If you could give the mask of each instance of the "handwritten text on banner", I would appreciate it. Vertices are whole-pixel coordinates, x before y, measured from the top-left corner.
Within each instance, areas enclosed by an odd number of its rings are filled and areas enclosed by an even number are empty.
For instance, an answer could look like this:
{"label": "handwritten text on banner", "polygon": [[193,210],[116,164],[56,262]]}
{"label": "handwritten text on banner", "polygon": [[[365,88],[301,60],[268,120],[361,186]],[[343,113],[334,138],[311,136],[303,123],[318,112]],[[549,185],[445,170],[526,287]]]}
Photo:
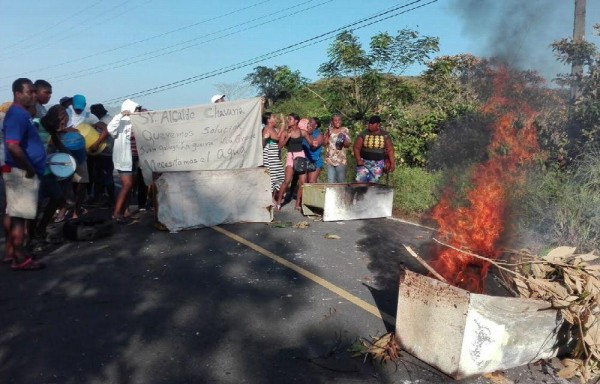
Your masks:
{"label": "handwritten text on banner", "polygon": [[178,109],[150,111],[132,114],[131,119],[141,165],[157,172],[238,169],[256,167],[262,165],[261,126],[261,98],[243,100],[190,107]]}

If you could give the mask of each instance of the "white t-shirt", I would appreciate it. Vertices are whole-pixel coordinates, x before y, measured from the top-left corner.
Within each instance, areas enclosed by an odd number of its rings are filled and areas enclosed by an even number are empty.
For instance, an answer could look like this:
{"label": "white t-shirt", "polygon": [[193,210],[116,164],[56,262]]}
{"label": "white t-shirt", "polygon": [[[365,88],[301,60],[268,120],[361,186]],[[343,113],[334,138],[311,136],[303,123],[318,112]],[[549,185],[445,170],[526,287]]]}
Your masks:
{"label": "white t-shirt", "polygon": [[67,126],[76,128],[80,124],[85,123],[93,125],[99,121],[96,116],[87,111],[84,110],[81,114],[77,114],[73,108],[70,105],[67,112],[69,119]]}

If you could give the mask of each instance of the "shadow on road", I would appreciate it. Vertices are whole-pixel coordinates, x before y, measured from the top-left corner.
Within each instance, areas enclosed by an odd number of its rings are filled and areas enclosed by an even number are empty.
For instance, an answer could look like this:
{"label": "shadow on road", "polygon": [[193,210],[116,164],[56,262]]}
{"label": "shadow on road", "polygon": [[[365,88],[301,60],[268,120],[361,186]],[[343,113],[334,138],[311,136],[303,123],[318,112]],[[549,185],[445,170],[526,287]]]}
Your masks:
{"label": "shadow on road", "polygon": [[[290,317],[312,314],[306,292],[311,283],[289,270],[208,228],[171,234],[154,230],[150,213],[144,213],[138,222],[117,226],[113,236],[91,242],[66,242],[43,257],[49,268],[39,272],[17,273],[5,268],[0,272],[1,303],[0,322],[0,378],[3,383],[227,383],[323,382],[345,378],[364,382],[392,382],[385,370],[363,364],[362,360],[350,357],[346,349],[361,332],[325,318],[315,323],[290,323]],[[266,241],[283,256],[291,255],[300,244],[298,238],[292,242],[267,234]]]}
{"label": "shadow on road", "polygon": [[409,254],[403,246],[408,245],[418,252],[427,260],[429,255],[420,252],[426,248],[426,243],[431,237],[431,233],[428,229],[389,219],[374,219],[365,221],[365,225],[359,231],[365,236],[358,240],[357,244],[360,250],[369,256],[368,268],[374,275],[375,287],[368,287],[379,305],[385,306],[386,312],[395,316],[399,281],[399,277],[402,270],[407,269],[427,275],[426,269],[413,258]]}
{"label": "shadow on road", "polygon": [[[6,266],[1,273],[0,352],[0,378],[3,383],[130,383],[280,382],[285,373],[287,356],[279,351],[286,318],[301,310],[304,302],[298,293],[307,283],[288,270],[252,254],[247,248],[207,228],[172,234],[156,231],[152,226],[151,213],[146,213],[135,223],[117,226],[112,236],[92,242],[66,242],[57,247],[47,249],[43,260],[49,267],[42,271],[23,273],[11,272]],[[307,350],[311,347],[301,340],[297,348]],[[281,292],[295,291],[291,299]],[[280,242],[279,249],[286,249],[287,244]],[[300,369],[309,378],[312,372]]]}

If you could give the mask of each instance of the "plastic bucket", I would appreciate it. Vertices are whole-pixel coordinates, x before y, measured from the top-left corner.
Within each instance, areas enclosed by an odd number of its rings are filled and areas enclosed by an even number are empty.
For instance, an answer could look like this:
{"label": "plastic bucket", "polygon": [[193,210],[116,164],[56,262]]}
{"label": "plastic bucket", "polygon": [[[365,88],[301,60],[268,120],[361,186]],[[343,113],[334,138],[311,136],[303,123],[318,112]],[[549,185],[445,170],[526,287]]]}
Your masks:
{"label": "plastic bucket", "polygon": [[65,153],[54,153],[49,155],[47,159],[47,163],[48,167],[52,173],[60,180],[66,179],[71,176],[75,172],[76,168],[76,161],[73,156]]}
{"label": "plastic bucket", "polygon": [[63,144],[71,153],[76,160],[77,164],[81,164],[85,161],[87,156],[84,137],[78,132],[71,131],[65,133],[61,136],[61,140]]}

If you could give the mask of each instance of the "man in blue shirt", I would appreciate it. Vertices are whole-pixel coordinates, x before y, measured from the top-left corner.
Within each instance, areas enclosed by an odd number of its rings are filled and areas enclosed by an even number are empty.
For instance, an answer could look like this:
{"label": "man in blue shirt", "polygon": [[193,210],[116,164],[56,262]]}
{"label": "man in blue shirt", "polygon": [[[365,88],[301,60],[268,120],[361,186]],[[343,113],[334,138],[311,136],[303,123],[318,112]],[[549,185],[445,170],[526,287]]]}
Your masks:
{"label": "man in blue shirt", "polygon": [[19,78],[13,82],[12,88],[13,94],[13,103],[7,112],[3,124],[3,138],[6,150],[5,157],[6,165],[3,171],[3,176],[5,183],[7,202],[7,214],[10,218],[10,230],[7,236],[4,261],[10,261],[12,270],[18,271],[42,269],[44,265],[36,261],[30,256],[25,254],[23,248],[25,233],[25,223],[27,219],[35,219],[37,213],[39,184],[45,169],[46,157],[44,146],[37,130],[32,123],[31,116],[27,109],[34,105],[36,101],[34,84],[29,79]]}

